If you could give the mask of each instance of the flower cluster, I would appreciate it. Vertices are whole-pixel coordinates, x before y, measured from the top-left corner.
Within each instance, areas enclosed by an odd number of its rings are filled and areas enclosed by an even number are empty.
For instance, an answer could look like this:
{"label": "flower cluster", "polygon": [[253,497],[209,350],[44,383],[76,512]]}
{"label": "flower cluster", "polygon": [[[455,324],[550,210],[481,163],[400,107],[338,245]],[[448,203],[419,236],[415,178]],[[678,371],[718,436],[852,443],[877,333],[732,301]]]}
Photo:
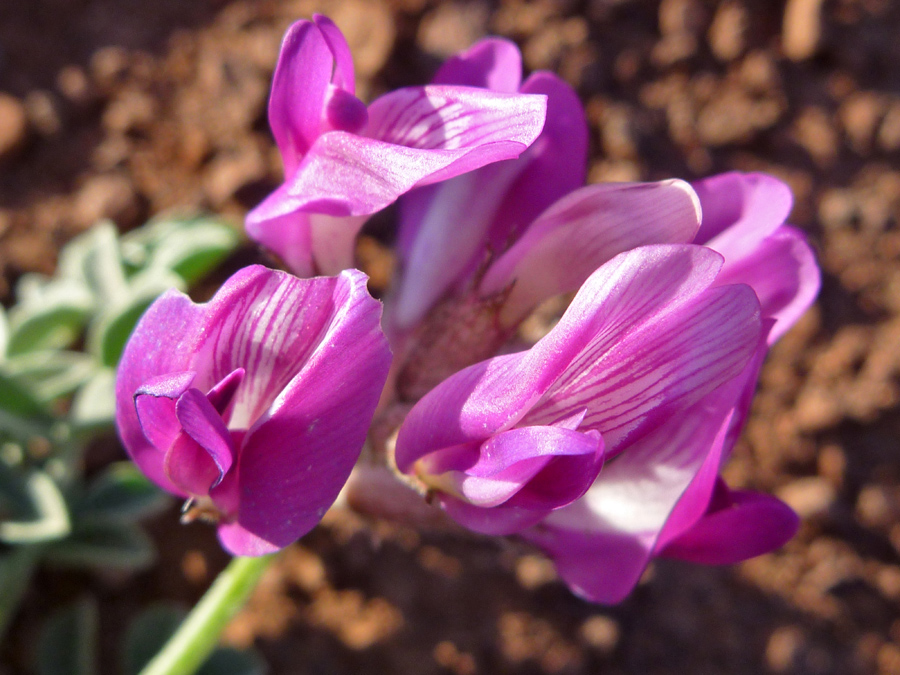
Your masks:
{"label": "flower cluster", "polygon": [[[617,602],[629,593],[652,557],[663,555],[712,564],[734,562],[772,550],[791,537],[798,523],[789,508],[773,497],[729,488],[719,474],[744,424],[765,352],[811,304],[819,287],[818,266],[802,233],[785,224],[793,202],[787,186],[769,175],[730,173],[699,181],[585,185],[588,138],[584,112],[573,89],[552,73],[536,72],[523,81],[520,51],[509,41],[487,38],[444,64],[429,85],[390,92],[367,106],[356,97],[350,50],[336,25],[320,16],[295,24],[286,35],[273,83],[268,116],[285,166],[285,183],[247,216],[247,232],[300,276],[341,272],[337,277],[300,278],[252,267],[232,277],[208,304],[197,306],[176,292],[159,298],[140,322],[120,365],[117,393],[120,434],[134,460],[161,486],[190,500],[188,512],[215,518],[224,547],[238,555],[256,555],[285,546],[316,524],[346,482],[368,433],[374,455],[397,472],[399,486],[412,485],[460,525],[485,534],[518,536],[547,552],[572,590],[595,602]],[[384,335],[379,328],[380,304],[367,295],[364,276],[352,268],[355,239],[367,216],[398,201],[397,276],[385,299]],[[519,342],[518,327],[545,299],[575,293],[559,322],[532,346]]]}

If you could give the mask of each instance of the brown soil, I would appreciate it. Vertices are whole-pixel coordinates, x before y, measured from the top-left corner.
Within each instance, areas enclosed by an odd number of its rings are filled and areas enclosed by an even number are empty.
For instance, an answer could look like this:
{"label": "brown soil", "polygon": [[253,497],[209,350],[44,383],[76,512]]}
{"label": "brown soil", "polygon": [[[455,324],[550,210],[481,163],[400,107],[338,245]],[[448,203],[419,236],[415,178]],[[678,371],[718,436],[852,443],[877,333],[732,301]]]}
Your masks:
{"label": "brown soil", "polygon": [[[887,0],[505,0],[501,2],[363,1],[4,0],[0,5],[0,296],[11,301],[10,284],[26,271],[51,272],[59,245],[103,216],[128,229],[163,209],[201,207],[236,219],[278,183],[280,166],[264,117],[267,89],[282,33],[292,20],[323,10],[345,30],[353,48],[364,96],[426,80],[440,59],[489,32],[509,36],[521,44],[528,69],[553,68],[576,86],[586,103],[592,127],[594,181],[696,177],[729,169],[766,170],[790,182],[797,199],[791,221],[808,231],[824,268],[824,287],[816,307],[775,347],[766,365],[752,421],[727,471],[731,483],[778,493],[804,517],[800,534],[781,551],[732,568],[704,568],[669,562],[656,563],[632,597],[616,608],[594,607],[571,596],[544,560],[506,542],[433,534],[336,515],[283,555],[226,636],[233,645],[256,644],[275,673],[514,674],[900,674],[900,131],[900,5]],[[3,675],[24,672],[37,625],[51,608],[88,591],[102,602],[103,672],[116,673],[115,648],[126,619],[144,603],[165,597],[193,603],[226,561],[210,530],[200,525],[179,528],[173,511],[151,523],[162,553],[159,567],[131,579],[43,570],[1,654]]]}

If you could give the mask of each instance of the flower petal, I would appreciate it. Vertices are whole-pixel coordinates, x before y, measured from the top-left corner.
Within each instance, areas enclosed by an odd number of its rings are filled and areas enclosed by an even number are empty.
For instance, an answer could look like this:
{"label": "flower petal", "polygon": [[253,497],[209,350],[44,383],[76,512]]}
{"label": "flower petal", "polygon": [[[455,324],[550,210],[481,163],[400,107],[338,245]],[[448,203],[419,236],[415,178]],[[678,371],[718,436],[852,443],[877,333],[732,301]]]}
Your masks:
{"label": "flower petal", "polygon": [[[303,367],[309,357],[319,349],[338,311],[334,298],[335,288],[345,286],[352,280],[364,279],[364,275],[355,271],[345,273],[341,278],[298,279],[288,274],[255,265],[239,270],[204,308],[206,329],[203,342],[195,351],[194,361],[197,371],[216,383],[239,367],[246,370],[243,383],[236,393],[230,428],[245,429],[269,412],[277,398]],[[203,390],[204,384],[198,381],[195,385]]]}
{"label": "flower petal", "polygon": [[482,88],[500,92],[515,93],[518,89],[521,81],[522,71],[521,55],[517,46],[511,41],[501,38],[492,37],[481,40],[468,49],[446,60],[439,69],[432,80],[432,84],[457,85]]}
{"label": "flower petal", "polygon": [[574,192],[555,203],[536,220],[514,246],[488,269],[479,288],[484,295],[499,292],[514,283],[500,320],[506,325],[516,325],[542,300],[576,289],[600,266],[620,253],[648,244],[687,243],[693,238],[700,223],[699,201],[688,184],[677,179],[655,183],[615,184],[591,185]]}
{"label": "flower petal", "polygon": [[709,246],[723,255],[727,263],[744,256],[755,250],[759,242],[784,224],[792,208],[793,198],[788,185],[768,174],[730,172],[695,182],[693,186],[700,200],[704,219],[693,243]]}
{"label": "flower petal", "polygon": [[754,354],[761,331],[758,300],[748,286],[706,287],[713,279],[720,260],[715,252],[701,247],[671,245],[644,247],[618,256],[595,273],[583,287],[551,334],[555,342],[563,340],[579,342],[579,352],[521,423],[550,425],[587,407],[583,427],[597,429],[603,434],[609,457],[627,440],[633,440],[678,410],[689,406],[716,387],[739,374]]}
{"label": "flower petal", "polygon": [[163,452],[174,442],[181,429],[176,413],[176,401],[190,386],[197,374],[188,370],[187,372],[169,374],[154,378],[139,387],[134,396],[134,405],[140,427],[146,440]]}
{"label": "flower petal", "polygon": [[669,543],[694,526],[709,508],[713,500],[715,488],[719,480],[719,474],[747,420],[763,362],[768,352],[767,336],[773,320],[763,322],[764,328],[757,344],[756,352],[741,374],[729,385],[733,390],[738,392],[728,430],[721,443],[716,444],[707,455],[702,465],[670,514],[656,542],[655,548],[657,552]]}
{"label": "flower petal", "polygon": [[[589,464],[596,464],[599,472],[602,443],[597,432],[589,434],[557,427],[524,427],[510,430],[493,436],[477,448],[464,448],[467,459],[462,462],[452,448],[422,458],[416,466],[417,473],[437,474],[437,484],[448,484],[450,493],[464,498],[476,506],[487,508],[502,504],[525,488],[527,483],[547,469],[552,460],[569,457],[587,456]],[[579,497],[593,480],[593,476],[585,480],[584,467],[579,465],[582,488],[574,487],[572,481],[564,480],[555,486],[541,484],[541,488],[530,492],[530,497],[524,500],[533,508],[556,508]],[[554,469],[553,476],[565,478]]]}
{"label": "flower petal", "polygon": [[433,187],[420,188],[401,199],[401,220],[398,247],[404,267],[404,274],[397,292],[391,303],[390,326],[401,332],[411,329],[452,286],[460,286],[483,265],[489,254],[502,252],[513,238],[554,201],[584,183],[587,145],[587,126],[579,99],[567,84],[550,73],[535,73],[524,83],[522,92],[547,95],[547,119],[540,136],[517,160],[497,163]]}
{"label": "flower petal", "polygon": [[768,495],[745,491],[732,491],[720,482],[721,488],[727,492],[727,506],[710,511],[692,528],[670,543],[662,551],[661,555],[704,564],[733,564],[769,552],[782,546],[795,535],[799,525],[798,516],[785,504],[776,498]]}
{"label": "flower petal", "polygon": [[334,39],[332,32],[326,37],[319,26],[306,20],[294,23],[285,34],[274,75],[268,111],[270,124],[284,163],[286,176],[292,174],[321,132],[323,111],[335,61],[328,41]]}
{"label": "flower petal", "polygon": [[523,155],[523,169],[495,215],[488,244],[490,250],[498,253],[504,251],[525,229],[537,217],[560,198],[584,184],[587,170],[588,126],[583,107],[577,93],[564,80],[549,72],[539,71],[531,75],[522,85],[520,93],[547,95],[547,111],[546,122],[540,136]]}
{"label": "flower petal", "polygon": [[[562,405],[553,407],[545,400],[541,416],[528,414],[561,380],[573,394],[580,383],[593,384],[596,379],[571,381],[576,373],[595,373],[594,361],[632,334],[644,336],[638,341],[647,346],[666,347],[648,336],[650,326],[681,328],[711,323],[713,315],[730,311],[722,325],[715,325],[701,341],[723,352],[722,371],[735,366],[740,373],[759,334],[758,306],[751,290],[744,287],[731,287],[723,296],[717,291],[691,310],[715,279],[722,257],[707,248],[685,245],[643,247],[618,256],[595,272],[585,283],[556,327],[528,351],[496,357],[462,370],[442,383],[414,405],[400,429],[396,446],[397,467],[405,473],[416,460],[433,451],[474,441],[482,442],[490,436],[518,425],[553,425],[588,406],[582,406],[563,415]],[[689,362],[703,348],[678,340],[679,366],[686,370],[673,371],[654,358],[657,375],[665,375],[673,393],[689,398],[694,384],[702,390],[726,376],[716,369],[709,354],[696,363]],[[628,391],[637,395],[639,380],[634,378]],[[584,426],[598,428],[611,448],[604,429],[589,423],[585,418]],[[620,410],[622,422],[631,412],[627,404]],[[749,351],[744,343],[744,332],[753,336]],[[600,418],[609,410],[589,411],[588,415]],[[630,364],[639,353],[631,338],[624,343],[635,348]],[[608,371],[621,384],[622,371]],[[565,407],[571,408],[575,398],[566,396]],[[683,374],[687,380],[679,384],[676,377]],[[592,391],[584,399],[593,401]],[[669,392],[654,389],[661,396]]]}
{"label": "flower petal", "polygon": [[[232,553],[254,556],[261,545],[253,536],[276,547],[284,547],[310,530],[335,500],[358,456],[388,372],[390,352],[379,326],[380,304],[368,295],[365,275],[352,269],[335,278],[318,278],[298,282],[307,291],[299,307],[306,308],[301,324],[279,326],[279,334],[310,332],[317,339],[302,343],[303,358],[293,377],[250,429],[243,444],[238,466],[240,495],[237,527],[219,531]],[[249,550],[237,550],[242,541]],[[284,345],[286,352],[298,348]]]}
{"label": "flower petal", "polygon": [[212,487],[221,482],[223,475],[208,451],[183,431],[177,437],[170,447],[166,449],[164,464],[166,475],[179,489],[183,495],[203,496],[207,495]]}
{"label": "flower petal", "polygon": [[726,262],[718,283],[746,283],[753,288],[760,300],[763,316],[776,318],[776,323],[769,336],[769,344],[773,344],[790,328],[811,305],[818,293],[821,282],[820,271],[811,248],[800,231],[788,226],[783,226],[756,246],[754,250],[745,256]]}
{"label": "flower petal", "polygon": [[633,588],[652,556],[656,540],[675,505],[709,454],[721,452],[720,447],[725,441],[739,387],[733,383],[710,393],[688,410],[669,418],[652,432],[633,444],[613,461],[607,463],[597,480],[584,497],[569,506],[551,513],[541,525],[526,532],[523,536],[547,551],[554,560],[559,573],[574,592],[594,602],[613,603],[621,601]]}
{"label": "flower petal", "polygon": [[205,450],[218,472],[218,476],[212,484],[207,486],[207,489],[214,487],[220,483],[233,464],[235,452],[231,437],[221,417],[207,397],[197,389],[189,389],[176,402],[176,414],[186,434]]}
{"label": "flower petal", "polygon": [[497,163],[451,179],[436,186],[426,186],[404,197],[402,209],[401,237],[411,237],[414,229],[414,239],[403,256],[403,277],[391,302],[390,327],[402,333],[414,328],[450,288],[461,283],[467,269],[472,267],[473,258],[486,259],[488,233],[497,210],[523,166],[521,159]]}
{"label": "flower petal", "polygon": [[238,368],[229,374],[207,392],[207,398],[217,412],[226,423],[230,418],[233,407],[235,393],[243,381],[246,371],[242,368]]}
{"label": "flower petal", "polygon": [[355,76],[351,51],[343,34],[331,19],[321,14],[313,14],[313,21],[327,44],[334,59],[334,70],[331,83],[352,95],[355,95]]}
{"label": "flower petal", "polygon": [[[245,228],[250,239],[272,252],[282,261],[289,270],[300,277],[309,277],[317,275],[312,253],[311,225],[310,220],[316,215],[290,210],[285,214],[282,203],[286,198],[286,187],[282,185],[255,208],[248,213],[245,220]],[[283,214],[271,216],[271,212]]]}
{"label": "flower petal", "polygon": [[144,473],[159,486],[175,494],[183,494],[166,477],[163,465],[164,453],[146,438],[138,417],[134,397],[140,387],[162,376],[191,370],[190,358],[200,337],[200,324],[202,317],[202,308],[194,305],[187,296],[173,290],[165,293],[152,304],[138,323],[124,350],[117,370],[116,387],[116,423],[124,446],[131,457]]}

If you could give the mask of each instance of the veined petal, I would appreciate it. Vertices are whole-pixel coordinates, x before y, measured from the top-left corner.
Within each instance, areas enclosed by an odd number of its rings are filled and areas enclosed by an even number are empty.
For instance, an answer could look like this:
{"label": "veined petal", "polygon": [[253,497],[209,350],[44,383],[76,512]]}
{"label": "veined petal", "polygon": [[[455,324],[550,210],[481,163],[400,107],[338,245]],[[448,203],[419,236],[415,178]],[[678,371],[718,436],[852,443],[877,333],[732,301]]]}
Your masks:
{"label": "veined petal", "polygon": [[657,552],[685,532],[692,528],[709,508],[713,500],[715,487],[720,480],[719,474],[747,420],[761,369],[768,350],[766,338],[773,322],[768,318],[763,324],[763,331],[758,340],[756,352],[741,374],[728,385],[729,396],[736,395],[727,433],[720,441],[714,445],[689,485],[669,515],[655,545]]}
{"label": "veined petal", "polygon": [[793,204],[793,197],[787,185],[773,176],[761,173],[748,173],[730,172],[705,179],[692,184],[700,200],[704,220],[693,243],[709,246],[723,255],[727,263],[753,252],[761,240],[771,234],[786,221]]}
{"label": "veined petal", "polygon": [[745,283],[753,288],[760,300],[763,315],[775,318],[776,323],[769,335],[769,344],[773,344],[792,326],[809,307],[817,296],[821,282],[820,271],[811,248],[800,231],[788,226],[783,226],[759,243],[753,251],[742,257],[726,262],[718,283]]}
{"label": "veined petal", "polygon": [[437,185],[418,189],[401,199],[401,217],[398,247],[404,267],[404,274],[397,292],[391,303],[390,324],[401,332],[412,328],[451,287],[460,286],[483,265],[489,254],[499,254],[536,217],[556,200],[584,183],[587,146],[587,126],[579,98],[566,83],[550,73],[535,73],[524,83],[522,92],[547,95],[547,119],[540,136],[518,159],[497,163]]}
{"label": "veined petal", "polygon": [[570,194],[557,202],[541,215],[514,245],[488,269],[479,288],[484,295],[498,292],[514,283],[500,320],[506,325],[515,325],[543,300],[578,288],[595,270],[618,254],[643,245],[691,242],[700,224],[700,206],[695,194],[687,183],[676,179],[657,183],[605,184],[587,186]]}
{"label": "veined petal", "polygon": [[[429,150],[455,150],[465,148],[477,148],[495,142],[512,142],[521,144],[523,150],[535,140],[543,128],[547,109],[546,96],[526,94],[494,92],[475,88],[444,85],[430,85],[423,87],[409,87],[391,92],[375,100],[369,107],[369,123],[365,133],[370,138],[405,147]],[[427,181],[444,180],[449,175]],[[478,168],[472,164],[468,170]]]}
{"label": "veined petal", "polygon": [[[234,429],[245,429],[266,414],[278,397],[322,343],[339,309],[335,302],[335,288],[349,283],[335,278],[298,279],[282,272],[272,271],[260,266],[250,266],[236,273],[204,308],[207,328],[203,342],[195,351],[194,362],[197,370],[217,382],[241,366],[246,371],[242,385],[236,393],[230,427]],[[364,276],[355,271],[345,273],[353,278]],[[199,382],[194,385],[202,389],[204,384]]]}
{"label": "veined petal", "polygon": [[798,516],[784,503],[772,496],[748,491],[732,491],[721,481],[717,489],[726,493],[719,508],[713,508],[689,530],[674,540],[662,549],[661,555],[704,564],[733,564],[769,552],[782,546],[795,535],[799,525]]}
{"label": "veined petal", "polygon": [[[593,362],[632,333],[647,335],[646,325],[671,325],[671,315],[686,319],[694,302],[713,283],[721,265],[721,256],[706,248],[685,245],[643,247],[618,256],[595,272],[585,283],[556,327],[528,351],[496,357],[462,370],[441,383],[414,406],[401,427],[396,446],[396,465],[405,473],[418,458],[439,449],[486,439],[491,435],[521,425],[553,425],[588,406],[563,414],[562,406],[551,409],[548,402],[541,416],[528,414],[559,381],[577,384],[576,373],[593,373]],[[737,311],[724,325],[734,325],[736,332],[759,330],[758,317]],[[724,307],[733,297],[737,305],[758,306],[750,289],[729,290],[722,298]],[[704,340],[716,339],[724,333],[718,325]],[[738,344],[732,357],[739,364],[744,345]],[[609,448],[604,429],[586,422],[586,426],[600,430]],[[589,409],[588,416],[607,413]],[[698,369],[711,363],[707,356]],[[683,350],[692,348],[679,342]]]}
{"label": "veined petal", "polygon": [[516,140],[487,140],[484,144],[448,149],[424,149],[404,147],[337,131],[325,134],[318,139],[295,174],[288,179],[282,198],[267,204],[261,215],[269,219],[299,211],[322,213],[334,216],[352,216],[369,215],[389,205],[400,196],[417,185],[443,180],[480,167],[489,163],[518,156],[527,147]]}
{"label": "veined petal", "polygon": [[670,312],[630,334],[611,326],[606,335],[588,345],[525,419],[529,423],[549,423],[586,407],[588,411],[583,423],[586,428],[595,428],[602,432],[612,456],[629,440],[633,440],[667,418],[692,405],[710,391],[740,374],[754,354],[761,332],[758,301],[749,287],[736,285],[711,289],[699,296],[689,305]]}
{"label": "veined petal", "polygon": [[481,40],[468,49],[446,60],[439,69],[432,80],[432,84],[441,85],[457,85],[482,88],[500,92],[515,93],[518,89],[521,81],[522,71],[521,55],[517,46],[511,41],[501,38],[492,37]]}
{"label": "veined petal", "polygon": [[[308,309],[302,325],[284,326],[277,333],[299,333],[312,325],[316,340],[303,343],[303,358],[292,379],[280,387],[280,394],[258,418],[245,437],[238,467],[240,497],[236,528],[219,531],[231,551],[243,555],[255,553],[234,548],[248,542],[247,533],[280,549],[311,529],[335,500],[359,454],[389,369],[390,352],[379,326],[381,305],[367,294],[365,275],[352,269],[335,278],[318,278],[299,282],[308,289],[300,305]],[[250,549],[263,545],[257,541]],[[283,347],[289,352],[298,347]]]}
{"label": "veined petal", "polygon": [[165,293],[152,304],[139,322],[125,348],[117,370],[116,387],[116,423],[124,446],[134,461],[149,478],[162,488],[176,494],[183,494],[166,477],[163,465],[164,459],[163,452],[147,440],[141,426],[135,406],[134,397],[140,387],[159,377],[191,370],[191,355],[196,344],[200,339],[202,308],[195,306],[187,296],[173,290]]}
{"label": "veined petal", "polygon": [[328,43],[336,38],[330,30],[327,38],[317,24],[306,20],[294,23],[285,35],[274,75],[268,111],[270,124],[284,163],[286,176],[292,174],[321,132],[323,111],[328,87],[331,82],[335,60]]}
{"label": "veined petal", "polygon": [[676,416],[671,417],[649,434],[629,446],[628,450],[606,464],[598,479],[583,497],[568,507],[552,512],[541,525],[523,534],[525,538],[545,549],[554,560],[561,576],[574,592],[590,600],[607,604],[621,601],[633,588],[652,556],[657,538],[674,507],[709,454],[720,452],[719,446],[725,442],[739,387],[733,384],[708,394],[691,408]]}

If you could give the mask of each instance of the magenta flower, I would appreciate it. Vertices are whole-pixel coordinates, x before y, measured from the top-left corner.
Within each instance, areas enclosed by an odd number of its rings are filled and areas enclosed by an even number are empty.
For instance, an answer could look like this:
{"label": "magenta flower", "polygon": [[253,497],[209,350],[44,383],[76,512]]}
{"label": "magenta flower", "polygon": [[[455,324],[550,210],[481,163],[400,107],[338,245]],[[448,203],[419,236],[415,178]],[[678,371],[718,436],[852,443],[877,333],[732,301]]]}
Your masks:
{"label": "magenta flower", "polygon": [[469,87],[436,85],[401,89],[382,96],[367,107],[355,95],[354,72],[349,47],[336,25],[321,15],[312,20],[294,23],[285,37],[275,73],[269,105],[269,120],[285,166],[285,183],[247,216],[246,225],[250,237],[277,253],[297,273],[306,277],[316,272],[332,272],[352,265],[353,241],[366,216],[384,208],[410,189],[450,178],[493,162],[516,157],[535,140],[544,124],[546,97],[487,91]]}
{"label": "magenta flower", "polygon": [[682,181],[639,184],[607,184],[584,187],[588,141],[585,115],[575,91],[553,73],[536,72],[521,84],[521,57],[514,43],[495,38],[482,41],[443,65],[434,82],[477,86],[503,92],[541,93],[547,95],[547,120],[539,139],[517,159],[500,162],[434,186],[424,187],[400,198],[401,218],[398,248],[402,271],[390,300],[385,324],[394,344],[400,342],[416,328],[436,305],[450,298],[503,298],[498,314],[500,338],[542,301],[557,294],[577,290],[587,277],[614,255],[643,244],[691,242],[700,224],[699,204],[693,191]]}
{"label": "magenta flower", "polygon": [[715,249],[725,257],[725,265],[719,283],[746,283],[752,286],[760,299],[764,316],[773,318],[775,322],[767,341],[771,345],[792,326],[813,302],[820,288],[820,272],[813,252],[802,232],[785,224],[794,202],[788,185],[767,174],[730,172],[708,178],[692,184],[700,200],[703,215],[701,227],[693,242]]}
{"label": "magenta flower", "polygon": [[[714,480],[725,443],[733,441],[730,424],[744,401],[745,384],[758,367],[770,321],[762,320],[757,295],[746,285],[719,285],[723,257],[708,248],[688,245],[660,245],[635,249],[616,257],[589,277],[556,327],[530,350],[490,359],[463,370],[439,385],[414,407],[399,430],[395,458],[400,471],[418,475],[426,487],[435,490],[450,515],[470,529],[508,533],[517,531],[546,550],[554,559],[562,578],[578,593],[594,601],[616,602],[630,592],[650,558],[659,552],[669,518],[688,508],[678,501],[699,474],[712,469]],[[566,495],[577,497],[568,505],[505,502],[494,505],[470,499],[464,489],[441,490],[444,485],[461,486],[468,467],[454,455],[462,447],[478,447],[498,473],[508,471],[516,478],[521,458],[529,456],[535,429],[545,435],[560,427],[583,435],[582,445],[597,437],[604,456],[604,466],[582,497],[582,476],[557,461],[559,472],[578,486]],[[772,500],[765,503],[772,522],[735,547],[744,552],[777,546],[793,533],[796,522],[791,510]],[[570,454],[560,442],[540,457]],[[480,467],[485,461],[469,449],[470,467]],[[503,445],[494,440],[519,431],[518,435]],[[697,522],[709,500],[692,516]],[[527,472],[521,489],[530,489]],[[749,502],[740,494],[735,501],[742,505]],[[717,532],[716,546],[727,533]]]}
{"label": "magenta flower", "polygon": [[207,304],[198,305],[179,292],[169,291],[154,302],[139,322],[120,361],[116,386],[118,426],[123,443],[136,464],[163,489],[188,499],[186,518],[205,517],[217,522],[221,544],[234,555],[259,555],[283,548],[310,530],[334,501],[356,461],[387,374],[391,355],[379,326],[380,304],[367,295],[365,275],[352,269],[337,277],[302,280],[254,265],[233,275]]}

